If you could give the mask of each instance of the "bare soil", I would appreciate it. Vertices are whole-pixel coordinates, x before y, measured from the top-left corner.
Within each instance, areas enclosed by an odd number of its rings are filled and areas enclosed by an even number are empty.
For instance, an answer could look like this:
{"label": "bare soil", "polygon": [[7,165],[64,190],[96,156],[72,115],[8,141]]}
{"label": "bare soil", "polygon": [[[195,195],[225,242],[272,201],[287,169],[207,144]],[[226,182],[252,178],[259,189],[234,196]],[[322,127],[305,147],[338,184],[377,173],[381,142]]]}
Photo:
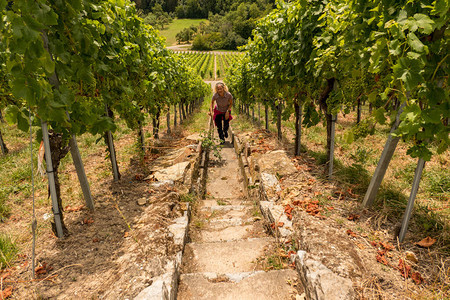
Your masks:
{"label": "bare soil", "polygon": [[[162,138],[156,147],[149,149],[144,157],[131,156],[128,161],[121,161],[119,166],[122,176],[120,182],[112,182],[112,176],[102,178],[105,169],[110,166],[103,150],[84,160],[87,174],[91,181],[91,189],[95,202],[95,212],[92,213],[79,203],[67,205],[64,216],[70,235],[61,239],[56,238],[52,232],[48,220],[43,222],[42,217],[48,209],[41,206],[37,212],[39,228],[36,252],[36,280],[31,280],[31,243],[24,244],[26,247],[20,251],[19,257],[11,266],[0,273],[1,289],[12,288],[10,299],[130,299],[152,283],[151,278],[161,274],[166,261],[181,249],[175,249],[172,237],[167,228],[173,220],[182,214],[178,199],[164,197],[171,192],[183,193],[187,191],[180,183],[173,186],[166,185],[156,188],[150,186],[151,182],[142,180],[148,175],[153,160],[169,150],[192,143],[183,139],[181,132]],[[15,235],[23,231],[22,238],[30,241],[31,237],[28,228],[30,220],[27,216],[21,216],[20,210],[14,208],[11,218],[1,225],[1,230]],[[118,154],[128,145],[132,144],[136,138],[132,132],[115,142]],[[78,185],[75,169],[70,166],[65,173],[69,178],[63,190],[63,198],[68,185]],[[137,200],[146,201],[145,205],[139,205]]]}

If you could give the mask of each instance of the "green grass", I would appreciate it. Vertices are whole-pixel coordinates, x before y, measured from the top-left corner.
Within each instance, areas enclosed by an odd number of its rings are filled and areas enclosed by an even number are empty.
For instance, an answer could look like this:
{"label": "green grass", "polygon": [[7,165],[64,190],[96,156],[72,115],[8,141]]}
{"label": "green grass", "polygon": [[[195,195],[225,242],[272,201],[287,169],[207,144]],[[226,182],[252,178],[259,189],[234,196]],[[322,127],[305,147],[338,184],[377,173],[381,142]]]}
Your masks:
{"label": "green grass", "polygon": [[160,35],[166,38],[166,46],[176,45],[177,44],[176,39],[176,34],[185,28],[189,27],[192,25],[196,26],[200,24],[202,22],[208,23],[208,19],[174,19],[172,23],[168,25],[166,29],[160,31]]}
{"label": "green grass", "polygon": [[15,259],[18,249],[10,237],[4,234],[0,234],[0,270],[9,266],[11,262]]}

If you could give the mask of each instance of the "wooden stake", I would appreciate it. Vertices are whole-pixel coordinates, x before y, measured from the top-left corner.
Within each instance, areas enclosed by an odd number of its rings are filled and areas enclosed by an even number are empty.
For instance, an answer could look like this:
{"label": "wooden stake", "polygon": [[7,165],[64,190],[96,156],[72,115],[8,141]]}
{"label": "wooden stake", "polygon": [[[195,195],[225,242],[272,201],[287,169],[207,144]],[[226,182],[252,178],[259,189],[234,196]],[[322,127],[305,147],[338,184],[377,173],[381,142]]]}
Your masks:
{"label": "wooden stake", "polygon": [[331,134],[330,154],[328,158],[329,163],[328,174],[328,178],[330,179],[332,178],[334,163],[334,157],[335,137],[335,126],[337,119],[337,115],[332,115]]}
{"label": "wooden stake", "polygon": [[399,240],[401,243],[404,240],[414,205],[415,199],[417,194],[422,173],[425,165],[425,162],[421,157],[418,161],[416,169],[410,195],[406,209],[403,217],[401,231],[400,229]]}
{"label": "wooden stake", "polygon": [[282,133],[281,122],[282,110],[282,106],[281,101],[277,106],[277,130],[278,140],[282,141]]}
{"label": "wooden stake", "polygon": [[171,133],[170,122],[170,111],[169,109],[166,115],[167,123],[167,133],[169,134]]}
{"label": "wooden stake", "polygon": [[3,140],[1,130],[0,132],[0,144],[2,152],[5,155],[9,153],[7,152],[9,152],[7,147]]}
{"label": "wooden stake", "polygon": [[177,125],[177,107],[175,103],[174,105],[174,127],[178,126]]}
{"label": "wooden stake", "polygon": [[295,141],[295,155],[300,155],[301,147],[301,134],[302,114],[302,105],[296,101],[294,104],[295,108],[295,118],[296,116],[295,123],[296,134]]}
{"label": "wooden stake", "polygon": [[85,171],[77,143],[75,135],[73,135],[69,142],[70,150],[72,158],[77,174],[80,185],[82,190],[86,205],[92,213],[94,210],[94,203],[90,189],[90,187]]}
{"label": "wooden stake", "polygon": [[58,202],[55,184],[54,172],[52,162],[50,144],[49,140],[47,122],[42,121],[41,124],[43,138],[44,142],[47,171],[49,188],[52,201],[52,208],[54,216],[55,226],[56,224],[57,237],[60,238],[64,237],[63,231],[60,210],[59,212]]}
{"label": "wooden stake", "polygon": [[400,139],[400,137],[393,137],[392,134],[398,127],[400,123],[400,115],[403,109],[404,105],[402,105],[399,110],[397,114],[395,123],[392,127],[379,161],[366,193],[362,205],[365,207],[371,207],[375,199],[383,179],[393,155]]}
{"label": "wooden stake", "polygon": [[265,103],[265,128],[268,132],[269,128],[269,118],[268,105],[269,104]]}
{"label": "wooden stake", "polygon": [[[119,181],[120,179],[120,173],[119,173],[115,150],[112,133],[108,130],[106,133],[106,137],[108,146],[110,153],[110,158],[112,166],[113,171],[113,175],[114,181]],[[107,104],[105,104],[106,115],[110,117],[110,112],[108,108]]]}

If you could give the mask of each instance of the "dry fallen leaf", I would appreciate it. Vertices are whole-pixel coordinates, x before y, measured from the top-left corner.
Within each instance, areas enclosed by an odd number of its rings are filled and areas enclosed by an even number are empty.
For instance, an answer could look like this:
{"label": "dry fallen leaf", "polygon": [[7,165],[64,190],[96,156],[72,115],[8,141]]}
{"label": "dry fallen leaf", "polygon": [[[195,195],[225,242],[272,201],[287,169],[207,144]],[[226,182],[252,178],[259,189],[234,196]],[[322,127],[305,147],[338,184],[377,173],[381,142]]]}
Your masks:
{"label": "dry fallen leaf", "polygon": [[411,277],[414,282],[418,285],[422,283],[424,280],[423,278],[419,272],[415,272],[413,273],[412,273]]}
{"label": "dry fallen leaf", "polygon": [[355,214],[351,214],[348,216],[348,220],[353,221],[355,221],[359,219],[360,217],[360,215]]}
{"label": "dry fallen leaf", "polygon": [[353,237],[357,237],[357,234],[351,230],[349,228],[346,232],[347,234]]}
{"label": "dry fallen leaf", "polygon": [[124,238],[130,237],[129,236],[129,232],[125,232],[124,234]]}
{"label": "dry fallen leaf", "polygon": [[387,251],[391,251],[389,250],[395,249],[393,248],[395,247],[390,244],[386,242],[387,243],[379,242],[379,245],[384,249]]}
{"label": "dry fallen leaf", "polygon": [[379,262],[385,265],[389,265],[389,263],[384,255],[386,253],[383,251],[378,251],[376,258],[378,262]]}
{"label": "dry fallen leaf", "polygon": [[416,245],[421,247],[428,248],[432,246],[436,241],[436,239],[434,239],[428,236],[429,237],[424,238],[424,239],[417,243],[416,244]]}
{"label": "dry fallen leaf", "polygon": [[10,277],[10,272],[7,272],[5,273],[0,276],[0,280],[5,280],[9,275]]}
{"label": "dry fallen leaf", "polygon": [[64,210],[67,212],[76,212],[81,210],[84,209],[85,206],[84,205],[80,205],[78,206],[73,207],[69,206],[66,206]]}
{"label": "dry fallen leaf", "polygon": [[403,261],[403,259],[399,259],[399,263],[398,268],[402,275],[405,279],[410,277],[411,275],[411,266],[410,266]]}
{"label": "dry fallen leaf", "polygon": [[0,291],[0,299],[6,299],[12,295],[12,287],[10,286],[5,289]]}
{"label": "dry fallen leaf", "polygon": [[358,243],[355,244],[359,247],[357,248],[364,249],[366,248],[364,244]]}

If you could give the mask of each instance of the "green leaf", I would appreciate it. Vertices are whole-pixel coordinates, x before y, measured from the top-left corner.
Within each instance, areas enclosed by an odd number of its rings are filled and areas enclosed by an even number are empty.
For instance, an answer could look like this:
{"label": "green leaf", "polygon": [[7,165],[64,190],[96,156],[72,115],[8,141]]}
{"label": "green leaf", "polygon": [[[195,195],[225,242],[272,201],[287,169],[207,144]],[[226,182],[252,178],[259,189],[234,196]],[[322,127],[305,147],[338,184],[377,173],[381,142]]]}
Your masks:
{"label": "green leaf", "polygon": [[43,59],[45,71],[49,74],[53,74],[55,71],[55,62],[51,59],[50,54],[46,51]]}
{"label": "green leaf", "polygon": [[427,35],[430,34],[434,31],[435,22],[429,18],[429,16],[422,14],[418,14],[420,13],[414,15],[416,22],[416,23],[420,30],[418,31]]}
{"label": "green leaf", "polygon": [[44,29],[46,27],[41,23],[39,22],[35,19],[28,15],[23,15],[22,18],[26,25],[30,28],[36,31],[40,31]]}
{"label": "green leaf", "polygon": [[81,0],[72,0],[67,4],[71,6],[73,6],[71,7],[75,10],[81,10],[83,8],[82,5]]}
{"label": "green leaf", "polygon": [[[412,31],[408,34],[407,41],[409,45],[410,45],[413,50],[419,53],[424,53],[428,54],[428,47],[423,44]],[[399,52],[400,54],[400,51]]]}
{"label": "green leaf", "polygon": [[433,14],[437,14],[442,17],[443,16],[448,12],[450,8],[449,5],[449,1],[447,0],[437,0],[433,2],[434,6],[431,12]]}
{"label": "green leaf", "polygon": [[29,130],[29,123],[28,118],[22,113],[24,112],[19,112],[17,115],[17,124],[19,129],[25,132],[28,132]]}
{"label": "green leaf", "polygon": [[29,126],[28,119],[24,112],[26,112],[26,109],[20,110],[17,106],[13,105],[8,105],[5,111],[5,118],[9,124],[17,124],[18,128],[23,131],[27,132],[29,130]]}
{"label": "green leaf", "polygon": [[437,149],[437,153],[440,154],[441,154],[447,150],[449,146],[449,144],[444,140],[442,140]]}
{"label": "green leaf", "polygon": [[422,68],[418,60],[415,60],[408,58],[403,57],[399,59],[397,64],[392,67],[395,78],[399,79],[403,81],[407,90],[410,91],[414,89],[419,83],[423,81],[423,77],[421,74]]}
{"label": "green leaf", "polygon": [[401,45],[399,41],[400,40],[394,39],[396,40],[392,40],[389,45],[389,53],[392,55],[396,56],[400,55],[402,51],[401,50]]}
{"label": "green leaf", "polygon": [[442,88],[436,87],[432,87],[428,92],[427,90],[426,96],[429,102],[430,106],[435,106],[444,101],[444,99],[448,99],[444,89]]}
{"label": "green leaf", "polygon": [[375,119],[379,124],[385,124],[386,119],[385,114],[386,111],[385,110],[382,106],[381,108],[379,108],[373,112]]}
{"label": "green leaf", "polygon": [[15,105],[8,105],[5,110],[5,118],[8,123],[12,125],[12,124],[16,124],[17,120],[17,115],[19,112],[19,108]]}
{"label": "green leaf", "polygon": [[49,26],[52,25],[58,25],[58,15],[52,10],[43,15],[43,20],[42,20],[44,23],[45,24]]}
{"label": "green leaf", "polygon": [[407,54],[407,57],[411,59],[419,59],[421,56],[421,54],[414,52],[409,51]]}
{"label": "green leaf", "polygon": [[425,121],[429,123],[438,124],[442,123],[441,122],[441,111],[436,109],[426,109],[422,111],[422,116],[424,120]]}
{"label": "green leaf", "polygon": [[378,92],[376,91],[374,91],[368,95],[368,99],[369,103],[375,103],[377,95],[378,95]]}
{"label": "green leaf", "polygon": [[352,130],[348,130],[344,135],[344,139],[345,143],[349,144],[353,143],[354,139],[354,134]]}
{"label": "green leaf", "polygon": [[15,98],[19,99],[23,99],[27,97],[26,88],[26,82],[25,78],[21,77],[17,77],[19,78],[14,79],[12,83],[12,92]]}

